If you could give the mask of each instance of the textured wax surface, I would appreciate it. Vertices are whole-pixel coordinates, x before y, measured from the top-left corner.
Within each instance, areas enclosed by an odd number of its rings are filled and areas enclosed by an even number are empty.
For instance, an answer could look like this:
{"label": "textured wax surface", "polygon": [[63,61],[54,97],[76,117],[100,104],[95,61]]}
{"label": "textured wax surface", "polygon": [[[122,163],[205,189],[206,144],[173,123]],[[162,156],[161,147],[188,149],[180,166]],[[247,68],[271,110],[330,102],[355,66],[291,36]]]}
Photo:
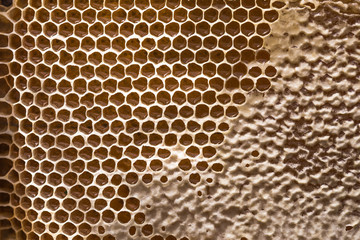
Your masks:
{"label": "textured wax surface", "polygon": [[114,0],[94,1],[59,0],[29,1],[17,0],[9,8],[4,1],[0,21],[1,122],[0,239],[152,239],[156,240],[229,239],[359,239],[358,180],[358,99],[360,5],[355,1],[290,1],[285,3],[265,0],[214,1],[118,1]]}

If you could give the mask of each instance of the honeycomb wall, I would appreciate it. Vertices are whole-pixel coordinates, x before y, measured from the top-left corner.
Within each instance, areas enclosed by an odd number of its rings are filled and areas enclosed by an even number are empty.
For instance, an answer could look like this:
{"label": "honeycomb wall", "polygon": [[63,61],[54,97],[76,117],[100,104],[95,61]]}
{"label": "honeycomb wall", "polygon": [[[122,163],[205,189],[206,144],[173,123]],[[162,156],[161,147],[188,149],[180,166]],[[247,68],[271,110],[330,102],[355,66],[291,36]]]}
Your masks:
{"label": "honeycomb wall", "polygon": [[358,42],[359,4],[354,1],[296,1],[244,0],[240,1],[204,0],[151,0],[107,0],[101,1],[53,0],[3,1],[0,18],[0,70],[1,184],[1,222],[0,239],[210,239],[359,239],[357,217],[358,187],[357,110]]}

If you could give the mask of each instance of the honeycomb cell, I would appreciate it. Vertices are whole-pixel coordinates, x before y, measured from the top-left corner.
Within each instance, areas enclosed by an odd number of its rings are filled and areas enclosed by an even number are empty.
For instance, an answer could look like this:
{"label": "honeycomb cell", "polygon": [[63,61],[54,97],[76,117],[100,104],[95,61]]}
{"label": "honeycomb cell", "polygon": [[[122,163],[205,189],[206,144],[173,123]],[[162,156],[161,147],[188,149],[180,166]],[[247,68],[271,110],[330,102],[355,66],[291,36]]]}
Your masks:
{"label": "honeycomb cell", "polygon": [[192,173],[191,175],[190,173],[189,179],[190,183],[195,184],[199,183],[201,179],[200,175],[197,173]]}
{"label": "honeycomb cell", "polygon": [[257,78],[256,85],[256,89],[258,89],[260,91],[265,91],[270,88],[271,84],[269,80],[270,79],[264,78],[259,78],[258,80]]}
{"label": "honeycomb cell", "polygon": [[139,208],[140,202],[138,199],[132,197],[127,199],[126,198],[126,202],[125,205],[128,210],[133,211],[137,210]]}
{"label": "honeycomb cell", "polygon": [[272,22],[276,21],[277,20],[279,16],[277,11],[275,10],[268,10],[270,11],[266,11],[264,14],[264,17],[267,21]]}
{"label": "honeycomb cell", "polygon": [[249,79],[250,78],[246,78],[242,80],[241,83],[241,88],[245,91],[249,91],[254,87],[254,83],[253,80]]}
{"label": "honeycomb cell", "polygon": [[179,164],[179,168],[183,170],[184,171],[189,171],[192,167],[192,165],[189,159],[184,159],[180,161]]}
{"label": "honeycomb cell", "polygon": [[262,20],[263,16],[263,13],[261,9],[256,7],[256,8],[251,9],[249,12],[249,19],[254,22],[258,22]]}
{"label": "honeycomb cell", "polygon": [[232,98],[232,101],[236,104],[243,104],[246,100],[246,96],[245,98],[244,94],[240,93],[235,93]]}
{"label": "honeycomb cell", "polygon": [[277,72],[275,68],[272,66],[268,66],[265,71],[266,76],[270,77],[274,77],[275,76]]}
{"label": "honeycomb cell", "polygon": [[62,231],[66,234],[70,236],[74,234],[77,230],[76,226],[73,224],[69,222],[68,222],[64,224],[62,228]]}
{"label": "honeycomb cell", "polygon": [[260,63],[265,63],[269,61],[270,59],[270,53],[268,51],[264,50],[259,50],[256,54],[256,60]]}
{"label": "honeycomb cell", "polygon": [[142,230],[142,233],[146,236],[148,236],[152,234],[153,232],[153,226],[149,224],[147,224],[143,226],[141,232]]}
{"label": "honeycomb cell", "polygon": [[201,171],[205,171],[208,167],[208,163],[205,161],[200,161],[202,162],[198,162],[196,166],[197,169]]}
{"label": "honeycomb cell", "polygon": [[264,36],[270,33],[270,26],[266,23],[261,23],[257,25],[256,31],[259,35]]}
{"label": "honeycomb cell", "polygon": [[131,219],[131,213],[126,211],[122,211],[118,213],[118,218],[119,222],[124,223],[124,224],[129,222]]}

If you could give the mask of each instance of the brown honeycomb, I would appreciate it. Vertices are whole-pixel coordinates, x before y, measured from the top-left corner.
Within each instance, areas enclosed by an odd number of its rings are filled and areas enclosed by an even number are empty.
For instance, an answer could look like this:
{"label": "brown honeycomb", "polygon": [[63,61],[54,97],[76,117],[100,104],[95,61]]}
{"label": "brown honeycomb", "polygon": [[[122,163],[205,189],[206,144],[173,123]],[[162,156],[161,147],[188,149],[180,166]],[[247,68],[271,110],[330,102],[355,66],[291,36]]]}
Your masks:
{"label": "brown honeycomb", "polygon": [[[194,187],[213,184],[213,175],[224,171],[223,161],[217,155],[217,149],[223,142],[231,120],[237,117],[249,94],[255,92],[264,94],[271,86],[277,70],[269,64],[270,52],[264,47],[264,38],[270,34],[270,24],[278,19],[278,14],[270,0],[150,0],[18,0],[14,1],[2,0],[0,20],[1,126],[1,222],[0,239],[87,239],[92,240],[103,239],[148,238],[156,240],[191,239],[187,236],[176,237],[164,227],[154,226],[144,212],[149,206],[143,206],[137,192],[159,184],[166,185],[170,180],[187,181]],[[203,194],[194,190],[194,196]],[[260,153],[252,152],[255,157]]]}

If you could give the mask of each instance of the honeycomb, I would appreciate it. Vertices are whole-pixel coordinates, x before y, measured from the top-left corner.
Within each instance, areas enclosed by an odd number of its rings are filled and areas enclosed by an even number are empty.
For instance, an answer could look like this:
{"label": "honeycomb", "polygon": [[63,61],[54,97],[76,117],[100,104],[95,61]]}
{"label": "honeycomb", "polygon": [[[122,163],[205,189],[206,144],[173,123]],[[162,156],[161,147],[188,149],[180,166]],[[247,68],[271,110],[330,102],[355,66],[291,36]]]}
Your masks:
{"label": "honeycomb", "polygon": [[270,63],[277,69],[277,75],[271,82],[271,87],[265,95],[254,92],[247,95],[247,102],[241,106],[238,117],[231,119],[229,124],[230,128],[224,135],[224,143],[217,148],[217,155],[223,160],[224,170],[213,177],[214,184],[199,189],[202,193],[201,197],[193,198],[191,191],[184,186],[180,194],[168,186],[164,192],[158,191],[142,201],[146,204],[150,204],[156,209],[164,209],[160,214],[151,209],[145,212],[157,224],[166,223],[166,227],[178,236],[185,232],[189,239],[243,239],[266,240],[270,239],[323,240],[360,240],[359,202],[360,190],[359,114],[360,110],[359,60],[360,56],[360,2],[349,0],[290,0],[278,11],[279,19],[271,25],[272,29],[271,34],[264,39],[264,45],[271,53]]}
{"label": "honeycomb", "polygon": [[[229,142],[240,139],[229,138],[237,121],[242,118],[254,96],[266,96],[278,77],[276,66],[270,62],[270,50],[264,43],[272,35],[270,26],[279,19],[279,10],[285,6],[283,2],[266,0],[119,0],[2,0],[0,10],[0,131],[0,189],[0,239],[74,239],[103,240],[120,239],[186,240],[193,239],[247,239],[246,234],[233,238],[214,234],[213,230],[202,233],[201,224],[191,225],[203,221],[187,219],[191,211],[176,212],[177,220],[165,221],[171,212],[181,210],[195,199],[210,200],[209,193],[214,187],[221,185],[221,177],[229,173],[227,154],[236,150],[236,146],[222,154]],[[250,155],[257,160],[261,153],[254,149]],[[192,233],[192,228],[198,228],[198,233]],[[185,208],[194,209],[196,203]],[[234,153],[235,158],[242,154]],[[221,220],[214,225],[222,224]]]}

